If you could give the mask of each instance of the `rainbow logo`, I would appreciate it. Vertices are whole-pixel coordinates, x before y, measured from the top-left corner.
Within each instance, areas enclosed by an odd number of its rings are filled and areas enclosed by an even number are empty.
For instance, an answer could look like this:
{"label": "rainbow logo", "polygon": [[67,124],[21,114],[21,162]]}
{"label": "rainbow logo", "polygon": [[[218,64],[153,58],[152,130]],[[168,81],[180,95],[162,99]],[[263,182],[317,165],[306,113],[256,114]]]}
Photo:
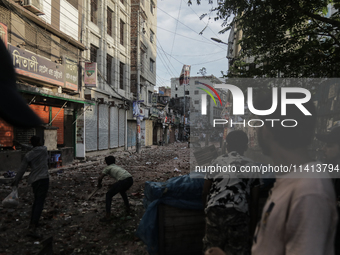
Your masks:
{"label": "rainbow logo", "polygon": [[[201,94],[201,113],[202,115],[206,115],[207,113],[207,95],[208,94],[212,99],[214,101],[215,105],[216,106],[217,106],[217,102],[216,102],[215,98],[211,92],[204,88],[196,87],[202,90],[207,93],[205,94]],[[220,97],[215,89],[211,86],[207,84],[197,81],[196,80],[195,84],[201,84],[205,86],[211,90],[217,97],[222,107],[222,102]]]}
{"label": "rainbow logo", "polygon": [[[195,82],[203,85],[207,87],[212,91],[214,92],[214,93],[217,97],[218,98],[221,105],[222,107],[222,102],[220,97],[215,89],[211,86],[207,84],[200,82],[196,81],[198,82]],[[206,89],[198,87],[200,89],[206,92],[213,100],[215,104],[216,107],[217,105],[216,101],[215,99],[211,92]]]}

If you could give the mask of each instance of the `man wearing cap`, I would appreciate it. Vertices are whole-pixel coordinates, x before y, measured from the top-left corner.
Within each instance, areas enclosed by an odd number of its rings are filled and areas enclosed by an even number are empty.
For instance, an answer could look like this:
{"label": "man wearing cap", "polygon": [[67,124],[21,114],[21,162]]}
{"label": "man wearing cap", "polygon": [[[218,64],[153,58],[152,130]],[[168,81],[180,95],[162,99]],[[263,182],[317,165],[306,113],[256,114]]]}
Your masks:
{"label": "man wearing cap", "polygon": [[[333,169],[340,169],[340,127],[333,127],[329,134],[316,134],[317,139],[325,143],[322,149],[324,158],[324,163],[333,165]],[[339,208],[340,200],[340,178],[334,178],[333,181],[334,186],[337,200],[338,215],[340,215],[340,206]],[[337,228],[337,232],[335,240],[335,254],[340,254],[340,225],[338,222]],[[338,172],[333,173],[339,173]]]}

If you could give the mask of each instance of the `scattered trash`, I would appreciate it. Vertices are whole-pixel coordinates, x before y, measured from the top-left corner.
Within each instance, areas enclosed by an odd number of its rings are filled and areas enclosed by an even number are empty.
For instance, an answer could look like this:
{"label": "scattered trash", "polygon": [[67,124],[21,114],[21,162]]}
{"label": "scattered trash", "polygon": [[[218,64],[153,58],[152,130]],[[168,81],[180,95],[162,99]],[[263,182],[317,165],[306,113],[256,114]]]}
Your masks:
{"label": "scattered trash", "polygon": [[2,175],[6,178],[11,178],[15,177],[16,173],[12,171],[8,171]]}
{"label": "scattered trash", "polygon": [[3,207],[12,208],[13,208],[17,207],[19,203],[18,198],[18,193],[17,188],[18,187],[14,186],[11,193],[5,198],[2,202]]}
{"label": "scattered trash", "polygon": [[[108,179],[103,179],[103,186],[90,200],[86,199],[96,188],[99,174],[106,165],[104,160],[105,155],[99,155],[87,157],[88,161],[75,160],[74,163],[51,171],[49,191],[42,214],[42,221],[41,230],[44,235],[55,232],[59,233],[54,235],[53,248],[61,254],[145,254],[146,246],[140,239],[133,238],[139,223],[144,207],[143,200],[144,196],[144,182],[149,181],[164,182],[173,177],[189,173],[190,159],[189,150],[181,150],[187,144],[181,143],[160,147],[153,146],[149,149],[142,149],[141,154],[112,151],[118,165],[131,172],[134,177],[135,184],[127,193],[131,207],[131,214],[126,215],[123,201],[120,196],[113,197],[112,210],[115,215],[110,223],[103,226],[98,220],[105,214],[105,193],[110,183]],[[32,251],[45,248],[45,241],[29,238],[24,235],[18,239],[19,246],[10,240],[17,233],[16,229],[25,229],[30,216],[32,197],[32,192],[25,178],[22,185],[24,190],[20,194],[19,208],[10,209],[0,206],[1,217],[0,228],[0,239],[4,244],[3,251],[8,250],[8,254],[22,254],[23,249],[31,247]],[[13,190],[9,183],[0,187],[0,192],[4,195],[2,199]],[[113,235],[100,235],[107,230]]]}

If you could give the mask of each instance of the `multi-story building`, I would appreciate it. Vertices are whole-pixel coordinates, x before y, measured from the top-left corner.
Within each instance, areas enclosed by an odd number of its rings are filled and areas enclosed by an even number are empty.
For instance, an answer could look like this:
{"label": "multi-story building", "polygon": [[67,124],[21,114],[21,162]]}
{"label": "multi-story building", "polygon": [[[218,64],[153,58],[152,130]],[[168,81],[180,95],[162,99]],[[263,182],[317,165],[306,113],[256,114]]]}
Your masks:
{"label": "multi-story building", "polygon": [[209,96],[208,99],[207,109],[206,111],[207,113],[204,117],[204,121],[201,117],[202,111],[202,106],[201,102],[202,94],[206,95],[206,92],[198,88],[200,87],[208,89],[204,84],[214,87],[214,84],[218,84],[223,83],[219,79],[212,75],[210,76],[204,76],[190,77],[189,85],[185,86],[179,86],[179,78],[171,78],[171,98],[183,98],[185,93],[186,101],[189,100],[190,104],[190,108],[186,107],[184,112],[185,116],[190,116],[190,120],[192,125],[198,124],[194,122],[198,120],[205,122],[207,126],[213,124],[213,119],[220,118],[223,109],[225,105],[226,99],[226,92],[223,90],[215,89],[217,90],[222,102],[222,106],[219,102],[219,100],[216,95],[212,93],[217,103],[215,104],[211,101]]}
{"label": "multi-story building", "polygon": [[[140,124],[141,134],[141,146],[147,145],[152,145],[154,124],[149,118],[150,114],[149,113],[152,106],[152,96],[156,82],[156,62],[157,50],[156,46],[157,24],[157,15],[156,0],[151,0],[147,1],[143,0],[131,0],[131,87],[130,85],[131,91],[134,95],[135,100],[137,100],[137,91],[139,87],[139,112],[142,116],[142,120]],[[131,136],[135,136],[136,116],[129,115],[128,118],[128,126]]]}
{"label": "multi-story building", "polygon": [[85,145],[87,155],[95,154],[99,151],[117,148],[127,148],[131,142],[128,138],[127,121],[128,112],[132,110],[132,96],[130,84],[131,63],[130,54],[131,49],[130,44],[130,28],[131,4],[130,0],[118,0],[112,1],[106,0],[100,1],[98,0],[84,1],[84,8],[83,43],[86,45],[87,49],[82,60],[85,62],[85,97],[95,103],[95,105],[86,105],[85,120],[86,141]]}
{"label": "multi-story building", "polygon": [[[13,59],[13,64],[17,74],[17,87],[29,105],[45,123],[43,127],[27,130],[14,127],[2,121],[0,125],[0,147],[13,147],[13,138],[23,143],[28,143],[31,135],[39,135],[44,139],[51,157],[60,154],[64,164],[76,157],[85,157],[84,142],[85,136],[83,122],[77,120],[77,116],[83,113],[85,100],[83,96],[84,92],[82,84],[80,62],[85,46],[82,42],[82,18],[84,14],[83,1],[73,0],[65,0],[55,1],[49,0],[21,1],[3,0],[0,4],[0,32],[1,38],[5,43]],[[20,163],[20,159],[13,162]]]}

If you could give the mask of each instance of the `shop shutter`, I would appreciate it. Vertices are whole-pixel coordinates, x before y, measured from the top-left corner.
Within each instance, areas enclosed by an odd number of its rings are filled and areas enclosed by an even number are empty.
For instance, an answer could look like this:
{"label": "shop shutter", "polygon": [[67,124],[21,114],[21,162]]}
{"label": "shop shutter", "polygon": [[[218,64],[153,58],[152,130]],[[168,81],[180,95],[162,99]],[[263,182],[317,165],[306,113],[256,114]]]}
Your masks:
{"label": "shop shutter", "polygon": [[136,144],[136,121],[128,121],[127,124],[128,126],[127,127],[128,131],[127,144],[128,142],[127,146],[129,147],[137,145]]}
{"label": "shop shutter", "polygon": [[118,127],[118,108],[114,107],[111,107],[110,110],[110,148],[114,148],[118,147],[118,134],[119,136]]}
{"label": "shop shutter", "polygon": [[108,137],[109,132],[109,122],[108,124],[109,119],[108,112],[109,110],[107,105],[101,104],[99,106],[99,149],[102,150],[110,148],[108,147],[109,141],[108,142],[109,136]]}
{"label": "shop shutter", "polygon": [[91,106],[92,111],[86,111],[85,114],[85,135],[86,147],[86,151],[92,151],[97,150],[97,105],[92,105],[94,106]]}
{"label": "shop shutter", "polygon": [[125,110],[123,109],[119,109],[119,147],[124,146],[125,142],[124,140],[125,138],[125,125],[126,121],[125,114]]}

